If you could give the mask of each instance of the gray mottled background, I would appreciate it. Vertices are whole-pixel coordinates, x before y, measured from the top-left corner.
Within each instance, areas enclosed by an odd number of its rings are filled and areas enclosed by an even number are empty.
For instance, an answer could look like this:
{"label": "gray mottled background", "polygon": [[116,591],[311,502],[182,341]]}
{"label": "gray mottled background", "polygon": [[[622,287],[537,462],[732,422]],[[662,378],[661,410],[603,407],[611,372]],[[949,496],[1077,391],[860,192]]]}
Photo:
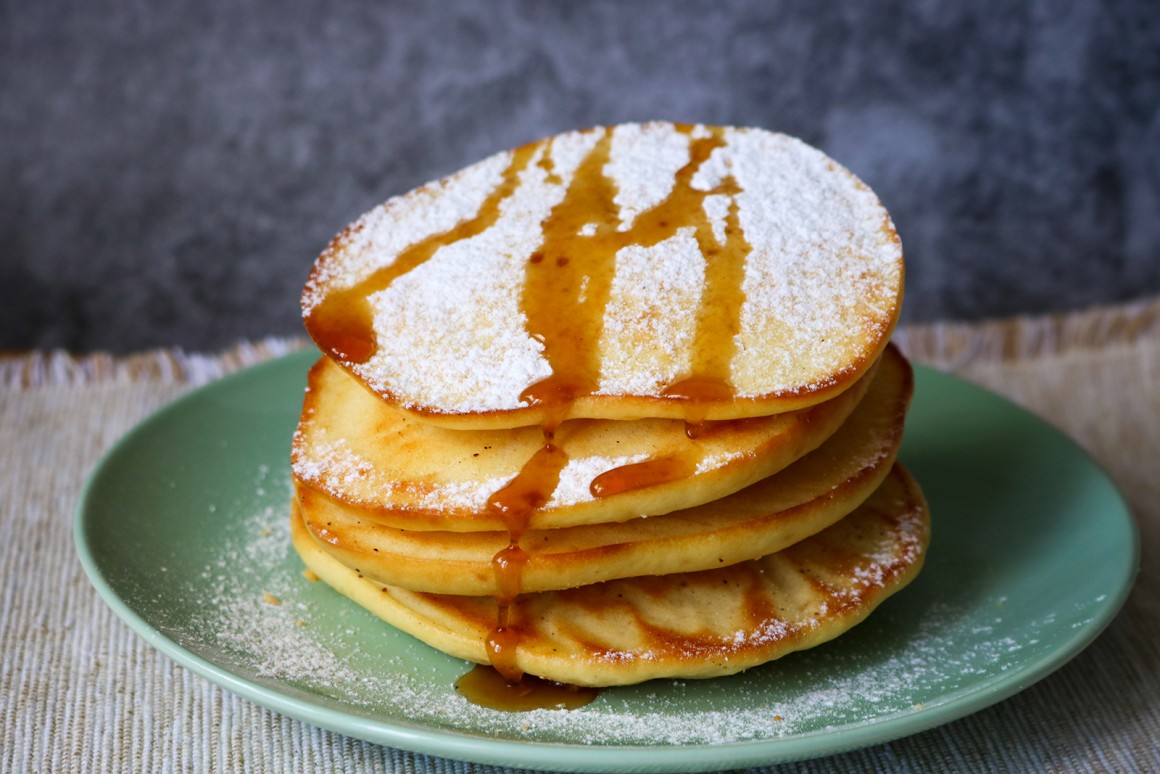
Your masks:
{"label": "gray mottled background", "polygon": [[876,189],[894,215],[908,255],[907,320],[959,319],[1081,307],[1160,291],[1160,11],[1147,0],[848,2],[519,2],[461,3],[279,2],[0,2],[0,348],[56,347],[129,351],[163,344],[211,351],[244,337],[301,332],[297,297],[313,258],[334,232],[384,198],[506,148],[569,128],[655,118],[764,126],[800,136],[845,163]]}

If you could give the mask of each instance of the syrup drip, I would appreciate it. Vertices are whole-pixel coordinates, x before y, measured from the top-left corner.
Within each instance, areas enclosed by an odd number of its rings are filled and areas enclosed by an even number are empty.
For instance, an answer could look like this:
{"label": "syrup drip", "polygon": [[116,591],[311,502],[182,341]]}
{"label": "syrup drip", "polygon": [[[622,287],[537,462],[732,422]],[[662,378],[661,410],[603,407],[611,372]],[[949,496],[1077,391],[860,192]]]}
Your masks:
{"label": "syrup drip", "polygon": [[[747,256],[752,250],[739,223],[737,200],[732,198],[726,220],[724,249],[715,249],[708,244],[708,238],[698,227],[697,239],[709,265],[706,269],[706,285],[699,309],[697,331],[694,341],[692,375],[671,384],[661,393],[665,396],[686,400],[690,404],[686,416],[686,434],[693,439],[697,434],[696,427],[702,424],[710,404],[733,399],[734,391],[729,379],[731,363],[736,351],[736,335],[740,329],[740,311],[744,301],[743,283]],[[738,192],[735,182],[730,177],[726,186],[732,195]]]}
{"label": "syrup drip", "polygon": [[495,669],[482,665],[476,665],[472,670],[458,679],[454,687],[472,703],[493,709],[508,711],[528,711],[536,709],[576,709],[593,701],[599,693],[599,689],[569,685],[548,681],[529,675],[517,682],[508,681]]}
{"label": "syrup drip", "polygon": [[[496,582],[496,599],[501,608],[501,613],[506,616],[508,607],[521,591],[520,581],[524,567],[528,560],[528,555],[520,546],[518,541],[512,541],[508,546],[496,553],[491,562]],[[502,629],[506,619],[500,623]]]}
{"label": "syrup drip", "polygon": [[516,661],[516,650],[521,639],[519,631],[508,623],[510,604],[500,604],[497,625],[488,635],[485,645],[490,664],[497,674],[510,684],[518,684],[526,676]]}
{"label": "syrup drip", "polygon": [[518,682],[524,676],[516,661],[516,649],[520,639],[518,625],[512,618],[512,605],[521,591],[523,569],[529,557],[520,545],[520,541],[529,524],[531,515],[548,501],[557,486],[560,474],[569,459],[563,450],[553,442],[553,434],[545,431],[543,445],[525,464],[513,479],[489,498],[487,508],[502,520],[508,533],[509,543],[492,558],[492,567],[496,581],[497,623],[487,638],[486,647],[492,665],[509,682]]}
{"label": "syrup drip", "polygon": [[696,422],[685,420],[685,436],[691,440],[695,440],[704,436],[709,430],[710,425],[703,421]]}
{"label": "syrup drip", "polygon": [[697,447],[693,447],[689,453],[667,457],[646,460],[608,470],[598,475],[590,484],[590,493],[597,498],[608,497],[625,492],[688,478],[696,469],[702,455]]}

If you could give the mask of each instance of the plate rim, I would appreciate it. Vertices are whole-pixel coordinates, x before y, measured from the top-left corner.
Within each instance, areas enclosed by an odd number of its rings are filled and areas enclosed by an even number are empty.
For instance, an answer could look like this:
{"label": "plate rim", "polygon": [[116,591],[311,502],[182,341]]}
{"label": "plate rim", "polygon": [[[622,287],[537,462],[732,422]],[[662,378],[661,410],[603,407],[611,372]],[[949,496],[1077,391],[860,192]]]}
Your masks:
{"label": "plate rim", "polygon": [[73,545],[85,574],[103,602],[145,642],[166,657],[216,685],[265,708],[327,730],[401,750],[478,764],[560,771],[585,771],[615,773],[700,771],[781,763],[839,754],[930,730],[1008,699],[1059,669],[1091,644],[1116,617],[1132,591],[1140,562],[1140,531],[1127,500],[1108,471],[1071,437],[1043,418],[1002,395],[953,374],[913,362],[917,379],[945,379],[959,388],[997,400],[1032,420],[1040,429],[1077,452],[1107,488],[1114,501],[1114,515],[1126,529],[1130,560],[1124,563],[1113,593],[1109,593],[1088,621],[1031,664],[982,683],[945,694],[937,705],[910,713],[900,712],[851,727],[817,730],[784,736],[724,743],[638,745],[634,744],[586,744],[488,738],[481,734],[392,719],[374,719],[320,705],[257,683],[181,646],[150,623],[121,597],[99,566],[87,538],[93,492],[121,455],[152,428],[207,394],[302,363],[302,374],[319,353],[308,347],[255,364],[191,389],[147,414],[104,450],[85,478],[73,513]]}

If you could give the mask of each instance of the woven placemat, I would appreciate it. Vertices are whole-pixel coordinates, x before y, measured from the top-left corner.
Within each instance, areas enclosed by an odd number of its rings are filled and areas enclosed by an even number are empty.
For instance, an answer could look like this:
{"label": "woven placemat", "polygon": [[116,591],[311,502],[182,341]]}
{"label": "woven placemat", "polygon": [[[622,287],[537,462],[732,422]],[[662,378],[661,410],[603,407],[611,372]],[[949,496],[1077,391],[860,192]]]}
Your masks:
{"label": "woven placemat", "polygon": [[[192,387],[305,345],[304,339],[257,340],[211,356],[165,350],[124,357],[39,352],[0,356],[0,464],[4,472],[0,509],[0,771],[487,771],[491,768],[403,752],[317,729],[240,699],[165,659],[119,621],[90,587],[74,555],[71,530],[74,507],[85,477],[103,450],[150,412]],[[1061,670],[1005,702],[940,728],[866,750],[778,767],[778,771],[1160,771],[1160,571],[1155,554],[1160,533],[1160,299],[1076,314],[988,322],[907,327],[895,336],[911,356],[989,387],[1047,418],[1086,447],[1122,487],[1140,523],[1143,546],[1141,575],[1123,611],[1096,642]]]}

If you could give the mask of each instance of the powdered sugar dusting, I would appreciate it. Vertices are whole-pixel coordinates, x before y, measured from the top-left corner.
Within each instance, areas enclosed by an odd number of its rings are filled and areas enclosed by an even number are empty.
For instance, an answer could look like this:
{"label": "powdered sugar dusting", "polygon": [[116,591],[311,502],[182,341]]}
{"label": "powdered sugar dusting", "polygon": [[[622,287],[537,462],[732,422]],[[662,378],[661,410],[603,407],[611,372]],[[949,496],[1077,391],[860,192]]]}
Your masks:
{"label": "powdered sugar dusting", "polygon": [[555,136],[548,143],[553,171],[560,177],[562,186],[566,186],[571,180],[577,169],[587,155],[605,135],[607,130],[603,129],[596,129],[591,131],[579,132],[571,132]]}
{"label": "powdered sugar dusting", "polygon": [[[818,151],[792,138],[758,131],[729,130],[730,148],[737,158],[731,169],[742,191],[737,196],[740,224],[753,248],[743,288],[747,301],[742,310],[739,352],[733,363],[733,384],[743,393],[760,394],[771,360],[780,374],[803,376],[802,362],[817,374],[839,373],[850,354],[848,347],[863,336],[874,340],[883,336],[901,284],[901,252],[896,240],[882,228],[887,216],[873,193]],[[778,331],[780,347],[763,346],[771,331]]]}
{"label": "powdered sugar dusting", "polygon": [[[300,586],[305,579],[285,572],[290,544],[285,505],[257,506],[252,514],[238,522],[234,537],[223,541],[219,556],[202,570],[198,590],[189,592],[191,598],[201,598],[206,587],[210,594],[208,609],[194,625],[215,637],[220,647],[248,666],[260,678],[301,681],[309,674],[326,674],[334,684],[364,685],[369,681],[344,663],[340,656],[304,635],[303,630],[313,608],[301,599]],[[272,484],[269,469],[263,466],[258,472],[256,499],[263,500],[268,487],[280,493],[289,491],[289,477]]]}
{"label": "powdered sugar dusting", "polygon": [[714,149],[707,159],[698,167],[690,182],[695,190],[708,191],[722,185],[728,178],[733,177],[733,166],[734,162],[728,146]]}
{"label": "powdered sugar dusting", "polygon": [[292,465],[294,474],[301,480],[330,491],[348,491],[369,478],[376,476],[373,464],[353,451],[345,438],[339,438],[332,441],[324,441],[312,445],[301,453],[294,455]]}
{"label": "powdered sugar dusting", "polygon": [[744,451],[738,451],[732,452],[722,451],[717,453],[707,454],[702,457],[696,466],[695,473],[700,474],[717,469],[722,468],[729,463],[743,458],[748,454]]}
{"label": "powdered sugar dusting", "polygon": [[661,202],[672,191],[677,173],[689,160],[689,139],[686,135],[674,132],[668,125],[660,124],[622,125],[614,132],[609,161],[604,171],[618,183],[618,190],[614,201],[620,209],[620,221],[619,230],[624,231],[630,228],[637,215]]}
{"label": "powdered sugar dusting", "polygon": [[716,194],[704,197],[703,208],[710,225],[715,240],[720,244],[724,244],[726,239],[726,220],[732,200],[731,196]]}
{"label": "powdered sugar dusting", "polygon": [[[676,235],[651,247],[632,246],[621,249],[616,256],[616,269],[607,306],[601,343],[602,359],[598,394],[656,394],[691,367],[691,345],[696,333],[697,320],[695,314],[675,318],[669,313],[674,304],[686,309],[695,309],[699,303],[704,284],[705,262],[691,228],[682,228]],[[667,346],[657,347],[657,341],[665,341]]]}
{"label": "powdered sugar dusting", "polygon": [[323,428],[299,428],[293,448],[292,470],[297,479],[312,488],[346,500],[405,505],[413,509],[443,512],[484,512],[489,497],[507,483],[507,479],[495,477],[476,480],[400,481],[393,479],[356,452],[345,438],[330,439]]}

